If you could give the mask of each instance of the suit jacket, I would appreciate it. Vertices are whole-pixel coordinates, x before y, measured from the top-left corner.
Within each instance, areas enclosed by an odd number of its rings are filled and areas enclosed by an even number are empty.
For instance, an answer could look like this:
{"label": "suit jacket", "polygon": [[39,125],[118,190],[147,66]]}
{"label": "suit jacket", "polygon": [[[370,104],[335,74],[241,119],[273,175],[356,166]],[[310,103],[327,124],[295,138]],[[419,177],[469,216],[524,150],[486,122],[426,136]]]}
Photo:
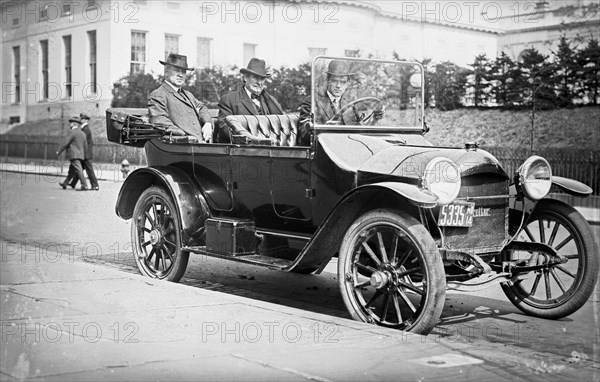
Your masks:
{"label": "suit jacket", "polygon": [[[218,142],[229,141],[229,135],[228,129],[224,121],[225,117],[229,115],[259,115],[257,108],[243,86],[236,91],[228,93],[221,98],[218,105],[219,110],[218,119],[218,127],[219,131],[218,138]],[[265,91],[263,91],[260,97],[261,105],[265,115],[283,115],[284,112],[281,106],[275,98]]]}
{"label": "suit jacket", "polygon": [[[306,96],[300,107],[298,134],[298,144],[306,145],[310,144],[310,134],[312,129],[310,117],[312,96]],[[324,124],[333,118],[335,114],[329,97],[326,92],[326,89],[322,89],[317,92],[316,99],[316,108],[314,115],[315,123],[320,124]],[[345,92],[340,99],[340,108],[347,104],[347,98]],[[340,116],[340,124],[345,124],[343,120],[343,116]]]}
{"label": "suit jacket", "polygon": [[59,154],[66,150],[66,156],[68,160],[75,159],[85,159],[85,152],[87,145],[87,139],[85,133],[79,128],[73,128],[70,132],[65,143],[59,148],[58,153]]}
{"label": "suit jacket", "polygon": [[169,129],[180,130],[188,134],[198,138],[200,142],[204,141],[202,137],[202,127],[206,122],[211,123],[212,121],[208,108],[201,102],[196,99],[191,92],[182,90],[186,97],[177,92],[168,83],[163,83],[160,87],[156,89],[150,94],[148,102],[148,107],[151,123]]}
{"label": "suit jacket", "polygon": [[94,157],[93,147],[94,145],[91,131],[87,122],[86,124],[82,124],[82,131],[85,133],[87,141],[87,149],[85,152],[85,159],[93,159]]}

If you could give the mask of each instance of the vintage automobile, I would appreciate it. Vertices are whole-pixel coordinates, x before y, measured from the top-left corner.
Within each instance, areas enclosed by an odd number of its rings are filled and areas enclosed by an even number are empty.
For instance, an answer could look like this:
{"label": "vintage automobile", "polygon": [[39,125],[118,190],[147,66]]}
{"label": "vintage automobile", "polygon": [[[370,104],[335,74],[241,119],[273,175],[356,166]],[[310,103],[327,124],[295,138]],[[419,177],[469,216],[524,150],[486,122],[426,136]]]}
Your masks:
{"label": "vintage automobile", "polygon": [[[298,115],[229,115],[219,127],[227,132],[230,142],[200,144],[190,137],[174,137],[149,122],[146,109],[107,109],[107,130],[109,139],[116,143],[144,148],[148,165],[131,173],[123,184],[116,205],[117,216],[131,220],[131,237],[136,261],[142,275],[177,282],[185,272],[190,254],[200,254],[301,273],[320,273],[335,255],[338,259],[338,279],[342,298],[353,318],[366,322],[418,333],[429,333],[441,317],[447,290],[474,291],[499,284],[508,298],[521,311],[540,318],[557,319],[577,311],[591,295],[598,275],[598,250],[588,223],[574,208],[560,201],[546,198],[552,189],[584,197],[593,191],[580,182],[553,175],[549,163],[539,155],[528,158],[514,174],[507,174],[496,158],[473,143],[465,143],[464,147],[435,147],[424,138],[428,130],[424,118],[424,71],[419,63],[343,58],[349,69],[342,107],[330,118],[323,119],[317,102],[328,84],[327,68],[334,57],[317,57],[312,64],[312,113],[301,122]],[[297,136],[300,123],[313,123],[309,140],[301,144]],[[375,119],[375,110],[384,112]]]}

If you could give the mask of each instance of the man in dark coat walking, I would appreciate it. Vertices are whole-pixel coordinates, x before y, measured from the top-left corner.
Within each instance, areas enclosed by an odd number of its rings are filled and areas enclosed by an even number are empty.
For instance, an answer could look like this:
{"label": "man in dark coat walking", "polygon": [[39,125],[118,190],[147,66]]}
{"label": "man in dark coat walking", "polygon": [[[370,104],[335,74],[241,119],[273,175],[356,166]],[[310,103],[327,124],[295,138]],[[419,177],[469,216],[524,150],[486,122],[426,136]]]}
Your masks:
{"label": "man in dark coat walking", "polygon": [[218,142],[229,142],[229,133],[224,120],[227,115],[270,115],[274,114],[283,115],[284,111],[277,100],[265,90],[265,80],[269,75],[266,70],[266,65],[265,61],[257,58],[252,58],[249,62],[246,68],[241,69],[243,80],[243,86],[238,90],[227,94],[222,97],[218,105],[219,110],[218,119]]}
{"label": "man in dark coat walking", "polygon": [[[82,162],[82,166],[87,174],[90,181],[92,190],[99,190],[99,186],[98,181],[93,168],[93,164],[94,152],[93,148],[94,146],[92,134],[90,129],[89,124],[90,117],[84,113],[80,113],[81,124],[81,130],[85,133],[87,141],[87,149],[85,152],[84,159]],[[75,174],[74,168],[70,167],[69,170],[69,174],[72,175],[72,179],[69,185],[74,189],[79,178]]]}
{"label": "man in dark coat walking", "polygon": [[193,70],[187,66],[187,56],[171,53],[165,61],[158,61],[164,66],[165,80],[162,85],[150,94],[148,102],[148,109],[151,123],[163,127],[167,133],[175,135],[190,135],[196,137],[199,142],[212,142],[212,136],[213,132],[212,121],[208,108],[201,102],[196,99],[192,93],[183,89],[186,71]]}
{"label": "man in dark coat walking", "polygon": [[[85,134],[81,129],[81,121],[79,117],[76,116],[69,119],[71,130],[65,144],[60,147],[56,154],[59,155],[66,150],[66,156],[70,161],[74,169],[77,176],[81,182],[81,186],[78,190],[84,191],[88,190],[87,183],[83,174],[82,162],[85,157],[85,152],[87,144],[87,139]],[[60,187],[66,188],[68,178],[63,183],[59,183]]]}

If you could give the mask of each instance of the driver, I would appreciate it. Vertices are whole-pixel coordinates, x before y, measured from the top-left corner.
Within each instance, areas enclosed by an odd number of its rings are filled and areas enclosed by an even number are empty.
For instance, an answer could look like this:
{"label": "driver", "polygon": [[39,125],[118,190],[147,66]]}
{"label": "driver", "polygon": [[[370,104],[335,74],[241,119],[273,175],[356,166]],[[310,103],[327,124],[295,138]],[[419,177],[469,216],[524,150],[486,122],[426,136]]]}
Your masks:
{"label": "driver", "polygon": [[[355,74],[351,72],[347,61],[333,59],[329,62],[327,70],[325,72],[327,76],[325,86],[317,90],[316,97],[316,109],[314,115],[316,124],[324,124],[332,120],[336,124],[345,125],[344,114],[336,115],[341,108],[350,101],[347,96],[346,91],[351,83],[351,78]],[[298,142],[301,145],[310,145],[310,136],[313,130],[313,122],[310,117],[311,111],[311,97],[307,96],[304,100],[300,107]],[[377,121],[382,119],[384,115],[383,109],[376,109],[372,117]]]}

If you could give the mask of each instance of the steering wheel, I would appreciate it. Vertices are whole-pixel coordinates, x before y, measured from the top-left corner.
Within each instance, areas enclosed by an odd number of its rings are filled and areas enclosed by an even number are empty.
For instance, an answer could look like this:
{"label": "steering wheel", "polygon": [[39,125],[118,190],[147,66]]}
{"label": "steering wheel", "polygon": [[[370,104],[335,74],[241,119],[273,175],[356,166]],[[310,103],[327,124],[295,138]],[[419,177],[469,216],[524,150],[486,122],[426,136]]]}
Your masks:
{"label": "steering wheel", "polygon": [[[353,109],[355,119],[356,120],[352,121],[358,125],[362,125],[369,121],[372,117],[376,109],[383,108],[383,104],[381,100],[375,97],[363,97],[350,102],[342,107],[331,119],[326,122],[326,125],[333,125],[340,124],[340,118],[349,108]],[[365,102],[373,102],[378,103],[369,114],[359,112],[356,107],[356,105]]]}

